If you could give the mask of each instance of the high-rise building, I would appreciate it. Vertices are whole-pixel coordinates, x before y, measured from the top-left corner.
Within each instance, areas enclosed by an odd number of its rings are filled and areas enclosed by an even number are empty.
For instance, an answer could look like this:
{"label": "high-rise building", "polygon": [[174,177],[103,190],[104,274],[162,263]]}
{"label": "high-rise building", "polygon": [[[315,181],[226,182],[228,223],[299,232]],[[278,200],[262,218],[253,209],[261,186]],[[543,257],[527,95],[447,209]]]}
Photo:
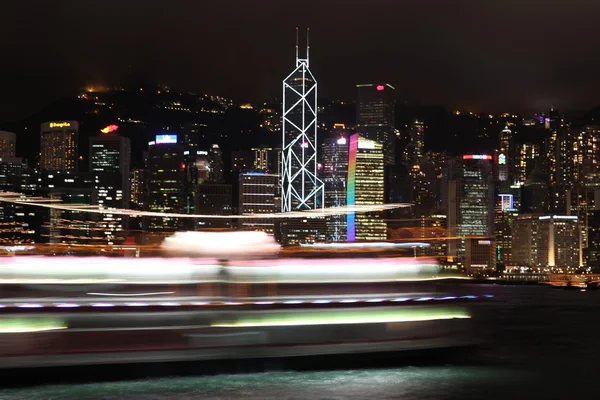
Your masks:
{"label": "high-rise building", "polygon": [[[276,212],[278,206],[275,202],[279,180],[278,175],[273,175],[263,172],[247,172],[239,174],[238,178],[239,196],[238,209],[240,215],[247,214],[270,214]],[[274,230],[274,220],[271,218],[241,218],[239,221],[239,228],[246,229],[264,231],[272,234]]]}
{"label": "high-rise building", "polygon": [[[198,185],[195,208],[195,213],[202,215],[216,215],[221,216],[228,215],[232,215],[233,211],[232,198],[232,185],[228,184],[208,183],[203,183]],[[195,229],[215,229],[232,228],[233,224],[232,219],[214,218],[197,218],[195,225]]]}
{"label": "high-rise building", "polygon": [[129,175],[131,155],[131,147],[129,139],[118,135],[115,127],[114,130],[90,138],[89,146],[90,162],[90,172],[98,175],[97,189],[106,194],[105,196],[99,196],[99,203],[107,207],[124,208],[128,208],[130,199]]}
{"label": "high-rise building", "polygon": [[515,167],[515,154],[516,148],[514,136],[511,130],[506,126],[500,133],[498,154],[497,158],[498,172],[498,178],[500,182],[509,181],[509,184],[514,183]]}
{"label": "high-rise building", "polygon": [[518,267],[579,267],[582,263],[582,257],[579,222],[576,216],[562,216],[556,215],[550,216],[522,215],[513,223],[512,257],[511,264]]}
{"label": "high-rise building", "polygon": [[540,155],[540,146],[536,144],[530,143],[522,143],[517,148],[517,156],[515,169],[516,181],[519,182],[524,183],[529,175],[533,169],[535,165],[535,161]]}
{"label": "high-rise building", "polygon": [[146,169],[133,169],[130,173],[130,207],[137,210],[144,210],[147,196],[147,186]]}
{"label": "high-rise building", "polygon": [[541,163],[538,161],[534,162],[535,166],[528,175],[527,179],[522,186],[521,212],[527,214],[532,213],[543,214],[548,212],[548,200],[549,192],[547,182],[547,177],[541,167]]}
{"label": "high-rise building", "polygon": [[281,162],[281,149],[264,146],[260,146],[262,147],[252,148],[251,150],[253,154],[253,169],[259,171],[263,171],[268,172],[274,174],[280,174]]}
{"label": "high-rise building", "polygon": [[240,150],[236,151],[233,151],[231,157],[231,172],[237,173],[254,170],[253,167],[253,161],[251,153],[245,150]]}
{"label": "high-rise building", "polygon": [[286,212],[323,207],[324,197],[323,183],[317,178],[317,129],[317,82],[309,67],[309,47],[307,30],[307,45],[305,58],[299,58],[298,51],[298,40],[296,40],[296,62],[295,69],[283,80],[283,123],[282,127],[283,141],[281,186],[282,190],[282,211]]}
{"label": "high-rise building", "polygon": [[[457,236],[463,238],[471,236],[488,237],[493,233],[494,213],[494,193],[492,161],[492,155],[478,155],[466,154],[458,161],[449,164],[446,194],[447,198],[448,228],[450,236]],[[464,260],[465,243],[463,239],[459,242],[449,242],[448,250],[449,256],[454,257],[458,256],[459,261]]]}
{"label": "high-rise building", "polygon": [[224,170],[223,153],[218,144],[212,144],[212,145],[209,151],[209,169],[210,167],[209,176],[209,182],[211,183],[220,184],[224,183]]}
{"label": "high-rise building", "polygon": [[[101,134],[90,138],[89,146],[90,164],[90,170],[94,177],[94,187],[97,191],[96,198],[97,204],[104,208],[129,208],[130,194],[129,176],[131,153],[130,139],[117,135],[118,126],[111,125],[101,130]],[[125,233],[128,227],[128,217],[116,214],[105,213],[94,216],[103,229],[102,234],[106,237],[108,244],[118,243],[125,240]]]}
{"label": "high-rise building", "polygon": [[16,134],[11,132],[5,131],[0,131],[0,158],[15,157],[16,145]]}
{"label": "high-rise building", "polygon": [[79,125],[77,121],[58,121],[56,122],[46,122],[41,124],[40,168],[43,170],[54,171],[77,171],[78,157]]}
{"label": "high-rise building", "polygon": [[583,184],[585,180],[586,175],[597,172],[600,165],[600,126],[585,126],[576,136],[573,141],[573,156],[572,160],[573,166],[573,176],[574,180],[571,183]]}
{"label": "high-rise building", "polygon": [[[384,157],[383,144],[362,137],[358,134],[353,134],[349,140],[349,152],[347,194],[347,206],[384,204],[385,198]],[[366,213],[347,213],[347,241],[364,240],[387,240],[387,226],[381,212],[370,212]]]}
{"label": "high-rise building", "polygon": [[[322,167],[320,176],[324,184],[325,196],[325,207],[336,207],[345,206],[347,201],[347,190],[348,168],[349,157],[348,150],[349,139],[346,132],[337,132],[334,136],[326,138],[323,143],[321,153]],[[327,239],[330,241],[347,241],[346,220],[345,215],[332,215],[327,218]]]}
{"label": "high-rise building", "polygon": [[587,228],[588,232],[587,237],[587,245],[585,261],[587,267],[591,268],[592,272],[597,273],[600,271],[600,210],[594,210],[589,214],[587,222]]}
{"label": "high-rise building", "polygon": [[516,194],[510,190],[501,193],[496,196],[494,215],[494,228],[496,247],[495,251],[496,261],[498,264],[509,265],[511,261],[512,243],[512,225],[519,214],[515,200]]}
{"label": "high-rise building", "polygon": [[395,106],[395,88],[389,84],[359,84],[357,87],[357,131],[363,138],[375,141],[384,146],[385,160],[386,165],[395,163],[395,145],[396,141],[395,128],[395,114],[394,110]]}
{"label": "high-rise building", "polygon": [[[149,143],[148,174],[148,195],[146,205],[147,211],[171,213],[181,213],[185,212],[184,195],[186,165],[184,161],[183,148],[178,144],[176,135],[157,135],[155,141]],[[148,218],[147,225],[148,229],[159,231],[172,231],[179,228],[180,222],[177,218],[167,217],[161,218]]]}

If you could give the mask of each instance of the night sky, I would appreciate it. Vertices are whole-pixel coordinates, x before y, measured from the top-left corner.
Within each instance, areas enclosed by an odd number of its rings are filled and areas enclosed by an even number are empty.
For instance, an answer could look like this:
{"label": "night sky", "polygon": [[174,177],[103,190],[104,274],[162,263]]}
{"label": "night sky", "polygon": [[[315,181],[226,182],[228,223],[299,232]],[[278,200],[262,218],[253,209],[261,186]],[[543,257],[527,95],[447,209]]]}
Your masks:
{"label": "night sky", "polygon": [[599,105],[600,35],[597,30],[600,3],[589,0],[338,0],[303,1],[279,0],[184,0],[157,1],[153,0],[66,0],[2,1],[0,31],[0,119],[14,119],[27,116],[47,104],[88,84],[116,85],[132,74],[154,83],[165,83],[174,89],[224,95],[239,102],[271,99],[280,94],[282,78],[294,67],[294,26],[311,27],[311,66],[320,84],[321,96],[332,99],[354,100],[356,83],[385,81],[397,86],[397,100],[487,111],[548,109],[551,105],[562,110]]}

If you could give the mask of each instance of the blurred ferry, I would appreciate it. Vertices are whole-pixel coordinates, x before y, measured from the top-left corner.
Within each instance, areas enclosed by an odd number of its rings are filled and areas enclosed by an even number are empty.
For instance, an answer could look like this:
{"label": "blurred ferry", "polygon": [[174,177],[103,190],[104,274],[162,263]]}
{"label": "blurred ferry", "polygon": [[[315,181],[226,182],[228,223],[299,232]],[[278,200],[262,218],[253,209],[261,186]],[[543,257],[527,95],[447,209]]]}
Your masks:
{"label": "blurred ferry", "polygon": [[[183,232],[166,239],[162,247],[169,257],[159,258],[45,257],[29,256],[4,258],[0,268],[1,297],[0,304],[0,368],[36,366],[298,356],[330,354],[370,353],[465,346],[472,343],[469,327],[472,304],[493,296],[467,292],[446,293],[447,286],[439,286],[436,261],[410,257],[366,257],[362,254],[352,258],[279,258],[281,249],[271,236],[258,232]],[[348,244],[346,250],[362,248],[363,244]],[[392,244],[372,244],[390,248]]]}

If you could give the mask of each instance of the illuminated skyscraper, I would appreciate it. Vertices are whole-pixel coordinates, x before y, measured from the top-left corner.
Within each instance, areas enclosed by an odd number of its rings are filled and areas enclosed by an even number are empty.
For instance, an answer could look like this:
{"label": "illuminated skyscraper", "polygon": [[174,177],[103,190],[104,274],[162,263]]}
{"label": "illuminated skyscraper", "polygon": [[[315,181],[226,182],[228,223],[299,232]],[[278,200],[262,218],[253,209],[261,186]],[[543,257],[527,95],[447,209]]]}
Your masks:
{"label": "illuminated skyscraper", "polygon": [[323,183],[317,178],[317,82],[309,68],[309,55],[308,30],[307,34],[307,41],[306,58],[302,59],[298,57],[298,32],[296,29],[296,66],[293,72],[283,80],[283,144],[281,185],[282,191],[282,211],[286,212],[323,207],[324,197]]}
{"label": "illuminated skyscraper", "polygon": [[[322,163],[321,178],[324,184],[325,196],[325,207],[332,207],[345,206],[347,201],[347,192],[348,164],[349,160],[348,147],[349,140],[346,132],[341,131],[336,135],[325,139],[322,148],[321,155]],[[335,241],[347,241],[346,222],[346,217],[343,215],[335,215],[327,217],[327,232],[328,240]]]}
{"label": "illuminated skyscraper", "polygon": [[497,164],[498,164],[498,179],[502,182],[508,181],[509,184],[514,183],[515,167],[515,143],[514,136],[511,130],[507,126],[501,131],[500,135]]}
{"label": "illuminated skyscraper", "polygon": [[375,141],[383,145],[385,156],[385,165],[394,164],[395,148],[396,137],[395,136],[395,114],[394,109],[395,105],[394,94],[395,88],[389,84],[359,84],[357,87],[357,131],[363,138]]}
{"label": "illuminated skyscraper", "polygon": [[4,131],[0,131],[0,158],[13,157],[15,156],[16,142],[16,134],[11,132]]}
{"label": "illuminated skyscraper", "polygon": [[253,154],[253,169],[260,171],[265,171],[274,174],[280,174],[281,160],[281,149],[262,146],[261,147],[253,148],[251,150]]}
{"label": "illuminated skyscraper", "polygon": [[[476,236],[480,237],[485,236],[489,237],[492,233],[494,220],[494,190],[492,170],[492,155],[474,155],[468,154],[461,157],[449,171],[447,188],[448,206],[448,225],[449,235],[463,237]],[[448,248],[449,256],[458,256],[460,260],[464,258],[465,242],[461,241],[460,243],[450,242]]]}
{"label": "illuminated skyscraper", "polygon": [[[263,172],[248,172],[239,174],[238,185],[239,183],[239,202],[238,204],[239,214],[268,214],[276,212],[278,206],[275,201],[279,179],[278,175],[273,175]],[[244,229],[255,230],[273,233],[274,229],[274,220],[271,218],[259,219],[255,218],[239,219],[239,228]]]}
{"label": "illuminated skyscraper", "polygon": [[583,184],[585,180],[586,175],[597,172],[600,165],[600,127],[596,126],[585,126],[577,135],[573,141],[573,156],[572,160],[573,164],[573,176],[574,180],[571,183]]}
{"label": "illuminated skyscraper", "polygon": [[209,168],[210,166],[209,181],[211,183],[220,184],[224,183],[224,170],[223,153],[218,144],[213,144],[209,152]]}
{"label": "illuminated skyscraper", "polygon": [[40,167],[42,170],[55,171],[76,171],[78,160],[78,142],[79,126],[77,121],[59,121],[57,122],[47,122],[41,124],[41,144],[40,149],[41,153],[40,162]]}
{"label": "illuminated skyscraper", "polygon": [[[101,130],[101,134],[90,138],[89,144],[90,164],[90,170],[94,176],[94,187],[97,191],[97,203],[101,206],[107,208],[129,208],[130,194],[129,176],[131,152],[130,140],[117,134],[118,125],[111,125]],[[96,216],[100,226],[105,229],[101,233],[106,239],[109,244],[117,243],[125,239],[124,233],[128,226],[128,219],[124,216],[113,214],[101,214]]]}
{"label": "illuminated skyscraper", "polygon": [[536,144],[528,143],[522,143],[517,148],[517,157],[515,170],[516,172],[516,178],[517,182],[524,183],[529,175],[533,169],[535,165],[535,160],[541,155],[540,150],[540,146]]}
{"label": "illuminated skyscraper", "polygon": [[[122,208],[128,208],[130,197],[129,192],[130,188],[128,183],[131,157],[131,148],[130,139],[120,136],[116,133],[117,128],[115,124],[112,130],[90,138],[89,146],[90,162],[90,172],[97,174],[100,180],[98,189],[104,191],[106,196],[99,196],[99,202],[109,207]],[[106,197],[110,197],[109,201]]]}
{"label": "illuminated skyscraper", "polygon": [[[184,198],[185,176],[186,165],[184,161],[183,148],[177,143],[177,135],[157,135],[156,140],[149,143],[148,174],[148,196],[145,208],[149,211],[171,213],[183,213],[185,209]],[[180,221],[176,218],[167,217],[163,218],[154,218],[148,218],[148,229],[161,231],[176,230],[180,225]]]}
{"label": "illuminated skyscraper", "polygon": [[[349,152],[347,192],[347,206],[384,204],[385,197],[384,188],[384,156],[383,145],[375,141],[363,138],[356,133],[349,138]],[[387,240],[386,224],[381,213],[376,212],[358,214],[352,213],[347,214],[347,241],[364,240]]]}

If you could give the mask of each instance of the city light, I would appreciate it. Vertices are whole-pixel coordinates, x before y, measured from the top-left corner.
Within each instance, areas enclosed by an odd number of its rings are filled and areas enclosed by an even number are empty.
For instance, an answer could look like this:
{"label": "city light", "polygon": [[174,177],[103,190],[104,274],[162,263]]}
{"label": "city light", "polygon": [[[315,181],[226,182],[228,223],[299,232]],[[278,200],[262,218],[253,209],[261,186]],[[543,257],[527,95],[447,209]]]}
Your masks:
{"label": "city light", "polygon": [[177,135],[165,134],[161,134],[163,135],[156,135],[155,140],[155,144],[176,144],[177,142]]}
{"label": "city light", "polygon": [[492,156],[488,155],[463,155],[463,160],[492,160]]}
{"label": "city light", "polygon": [[119,126],[117,125],[111,124],[113,125],[109,125],[104,128],[103,127],[100,131],[105,134],[111,133],[114,132],[118,130]]}

